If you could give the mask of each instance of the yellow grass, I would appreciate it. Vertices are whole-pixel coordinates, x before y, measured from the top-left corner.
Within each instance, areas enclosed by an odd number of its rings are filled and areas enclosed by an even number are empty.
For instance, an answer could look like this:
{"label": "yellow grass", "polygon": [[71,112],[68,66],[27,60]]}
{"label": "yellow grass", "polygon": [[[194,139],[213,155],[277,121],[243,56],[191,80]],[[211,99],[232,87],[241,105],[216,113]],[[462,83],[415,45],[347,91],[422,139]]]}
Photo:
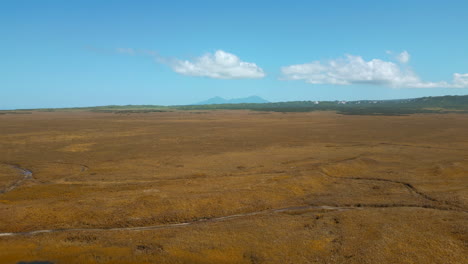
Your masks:
{"label": "yellow grass", "polygon": [[[0,185],[1,191],[24,177],[14,164],[33,172],[33,178],[22,181],[16,188],[0,195],[0,232],[24,232],[36,230],[82,228],[86,230],[14,236],[0,236],[0,263],[15,263],[21,261],[46,260],[59,263],[462,263],[466,259],[468,191],[468,114],[418,115],[398,117],[343,116],[328,112],[314,113],[258,113],[246,111],[207,111],[196,115],[189,112],[171,112],[123,115],[81,112],[37,112],[22,116],[0,115],[0,147]],[[85,231],[90,228],[117,228],[168,225],[184,222],[195,222],[190,225],[149,230]],[[213,221],[207,219],[239,214],[248,215]]]}

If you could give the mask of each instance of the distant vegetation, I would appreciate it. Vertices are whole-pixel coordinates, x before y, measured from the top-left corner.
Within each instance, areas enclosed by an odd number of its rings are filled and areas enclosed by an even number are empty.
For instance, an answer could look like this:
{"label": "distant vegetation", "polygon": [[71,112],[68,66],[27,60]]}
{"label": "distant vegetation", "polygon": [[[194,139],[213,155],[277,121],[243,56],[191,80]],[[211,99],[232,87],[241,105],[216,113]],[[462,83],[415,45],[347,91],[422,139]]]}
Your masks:
{"label": "distant vegetation", "polygon": [[53,108],[31,109],[27,109],[11,111],[0,111],[0,114],[5,113],[3,114],[10,113],[23,113],[23,111],[33,111],[31,110],[42,112],[68,111],[87,111],[103,113],[127,114],[138,113],[164,112],[171,111],[175,109],[170,107],[165,106],[149,105],[110,105],[106,106],[88,107],[64,108]]}
{"label": "distant vegetation", "polygon": [[466,96],[451,96],[427,97],[412,99],[390,100],[380,100],[342,101],[300,101],[272,103],[254,104],[229,104],[207,105],[199,105],[177,106],[176,108],[180,110],[205,110],[228,109],[241,109],[261,111],[290,112],[330,111],[335,111],[341,114],[350,115],[404,115],[418,113],[445,113],[449,112],[468,113],[468,95]]}
{"label": "distant vegetation", "polygon": [[127,114],[142,113],[161,112],[171,112],[167,110],[155,109],[133,109],[115,110],[107,110],[103,109],[101,110],[90,110],[93,112],[111,113],[120,114]]}
{"label": "distant vegetation", "polygon": [[[104,113],[127,114],[141,113],[164,112],[179,110],[247,110],[262,111],[287,112],[335,111],[340,114],[349,115],[395,115],[393,116],[421,113],[468,113],[468,95],[462,96],[448,96],[426,97],[411,99],[385,100],[336,101],[300,101],[269,103],[244,103],[189,105],[169,106],[147,105],[125,105],[123,106],[115,105],[92,107],[70,108],[53,109],[49,108],[45,109],[37,109],[34,111],[39,111],[52,112],[57,110],[64,111],[75,111],[80,110]],[[0,111],[0,114],[12,114],[31,113],[32,108],[23,110],[7,111]]]}
{"label": "distant vegetation", "polygon": [[32,114],[32,112],[28,111],[10,111],[4,110],[6,111],[0,111],[0,115],[9,114]]}

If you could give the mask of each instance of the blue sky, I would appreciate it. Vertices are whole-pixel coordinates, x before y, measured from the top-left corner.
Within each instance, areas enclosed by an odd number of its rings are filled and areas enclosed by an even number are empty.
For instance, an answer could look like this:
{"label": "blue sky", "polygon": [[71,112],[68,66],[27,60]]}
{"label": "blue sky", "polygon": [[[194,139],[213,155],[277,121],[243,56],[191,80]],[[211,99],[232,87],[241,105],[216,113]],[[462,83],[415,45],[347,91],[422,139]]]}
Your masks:
{"label": "blue sky", "polygon": [[291,1],[38,1],[6,0],[0,3],[0,109],[85,106],[119,104],[190,104],[215,96],[230,98],[258,95],[270,101],[388,99],[453,94],[468,95],[468,1]]}

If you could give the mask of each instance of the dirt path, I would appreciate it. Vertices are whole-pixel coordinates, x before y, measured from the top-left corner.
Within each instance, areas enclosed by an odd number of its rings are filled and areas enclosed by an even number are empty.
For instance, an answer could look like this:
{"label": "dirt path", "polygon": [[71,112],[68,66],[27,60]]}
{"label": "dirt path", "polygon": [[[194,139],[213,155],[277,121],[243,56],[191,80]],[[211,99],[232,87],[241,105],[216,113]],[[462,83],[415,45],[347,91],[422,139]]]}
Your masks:
{"label": "dirt path", "polygon": [[77,231],[128,231],[149,230],[178,227],[210,222],[218,222],[226,220],[234,219],[242,217],[253,216],[263,214],[280,213],[289,211],[306,210],[328,210],[341,211],[345,210],[356,209],[355,207],[347,207],[325,206],[294,206],[296,207],[291,207],[258,211],[248,213],[231,215],[219,217],[211,218],[205,218],[199,219],[194,221],[170,224],[159,225],[149,226],[127,227],[109,228],[80,228],[58,229],[54,229],[38,230],[27,232],[5,233],[0,233],[0,237],[5,236],[9,236],[32,235],[44,233],[70,232]]}
{"label": "dirt path", "polygon": [[406,182],[394,180],[386,179],[371,177],[339,177],[331,175],[320,169],[319,173],[325,176],[336,179],[347,180],[353,180],[372,181],[376,181],[387,182],[396,184],[400,184],[422,198],[440,205],[438,206],[430,206],[440,209],[444,208],[448,210],[458,208],[454,210],[457,210],[467,212],[465,208],[459,206],[448,202],[449,201],[442,201],[434,198],[425,193],[420,191],[411,184]]}
{"label": "dirt path", "polygon": [[[341,177],[333,176],[321,170],[321,174],[331,178],[349,180],[355,180],[376,181],[380,181],[393,183],[402,185],[418,195],[425,199],[436,202],[441,202],[434,198],[433,198],[426,194],[422,192],[417,190],[412,184],[400,181],[386,179],[378,178],[357,177]],[[441,203],[445,203],[449,204],[448,203],[444,201]]]}
{"label": "dirt path", "polygon": [[289,212],[293,211],[310,210],[333,211],[361,210],[368,208],[417,208],[438,210],[445,211],[454,211],[467,213],[465,211],[447,208],[440,208],[435,206],[410,204],[355,204],[351,205],[335,206],[322,205],[318,206],[314,205],[286,207],[288,208],[271,209],[241,214],[210,218],[204,218],[194,221],[160,225],[129,227],[105,228],[77,228],[55,229],[38,230],[26,232],[10,232],[0,233],[0,237],[25,236],[47,233],[71,232],[84,231],[98,232],[105,231],[136,231],[151,230],[172,228],[207,223],[219,222],[227,220],[250,216],[279,213]]}
{"label": "dirt path", "polygon": [[0,194],[3,194],[13,190],[19,186],[25,181],[33,178],[33,174],[32,171],[29,170],[13,164],[10,164],[2,163],[9,166],[17,170],[21,173],[22,177],[22,178],[13,183],[9,186],[6,188],[2,190],[0,190]]}
{"label": "dirt path", "polygon": [[[248,213],[239,214],[210,218],[204,218],[193,221],[169,224],[146,226],[126,227],[104,228],[77,228],[55,229],[33,230],[35,231],[10,233],[8,232],[0,233],[0,237],[15,236],[23,236],[34,235],[44,233],[72,232],[81,231],[90,231],[94,232],[107,231],[136,231],[162,229],[179,227],[193,225],[202,223],[217,222],[244,217],[251,216],[305,210],[340,211],[375,208],[417,208],[444,211],[454,211],[468,214],[468,210],[444,201],[440,201],[416,189],[412,184],[405,182],[379,178],[353,177],[339,177],[331,175],[325,172],[319,167],[319,172],[324,176],[337,179],[348,180],[379,181],[392,183],[401,185],[408,189],[417,195],[433,203],[430,204],[355,204],[333,205],[307,205],[257,211]],[[14,183],[6,189],[0,192],[0,194],[13,190],[17,187],[24,181],[32,178],[32,172],[16,165],[7,164],[22,172],[23,178]],[[333,163],[356,159],[356,157],[342,160]],[[88,169],[87,165],[82,165],[82,168]]]}

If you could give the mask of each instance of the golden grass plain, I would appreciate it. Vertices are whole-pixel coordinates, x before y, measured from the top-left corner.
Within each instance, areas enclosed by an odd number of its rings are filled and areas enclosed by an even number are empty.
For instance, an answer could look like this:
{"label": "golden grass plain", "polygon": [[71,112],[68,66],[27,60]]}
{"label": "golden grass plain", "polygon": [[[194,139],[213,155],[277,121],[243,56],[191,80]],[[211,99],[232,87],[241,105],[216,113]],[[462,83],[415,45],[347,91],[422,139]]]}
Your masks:
{"label": "golden grass plain", "polygon": [[[16,263],[22,261],[50,261],[55,263],[390,263],[468,263],[468,114],[431,114],[403,116],[345,116],[330,112],[284,113],[241,111],[182,111],[123,115],[80,111],[34,112],[22,115],[0,115],[0,190],[5,190],[17,182],[17,187],[0,194],[0,233],[22,233],[0,236],[0,263]],[[23,174],[16,166],[33,172],[32,178],[21,181]],[[32,234],[24,233],[38,230],[55,230],[55,232]],[[159,226],[148,230],[131,230],[126,228]],[[177,227],[176,223],[193,223]]]}

